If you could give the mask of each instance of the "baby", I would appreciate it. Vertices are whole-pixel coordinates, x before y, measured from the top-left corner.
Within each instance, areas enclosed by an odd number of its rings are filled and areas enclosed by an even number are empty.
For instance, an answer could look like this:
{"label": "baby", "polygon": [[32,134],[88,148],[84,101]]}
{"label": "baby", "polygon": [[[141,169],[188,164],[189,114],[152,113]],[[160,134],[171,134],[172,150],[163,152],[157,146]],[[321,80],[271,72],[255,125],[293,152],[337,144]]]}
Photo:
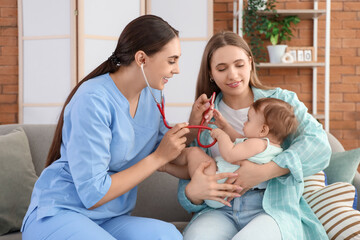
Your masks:
{"label": "baby", "polygon": [[[259,164],[263,164],[269,162],[276,156],[283,151],[281,144],[288,135],[295,132],[297,127],[297,122],[292,106],[281,100],[273,98],[263,98],[254,102],[250,107],[248,114],[248,119],[245,123],[243,128],[244,136],[238,133],[224,118],[219,111],[214,110],[215,123],[218,128],[211,130],[211,137],[217,140],[221,157],[212,158],[199,148],[197,147],[186,148],[178,158],[164,166],[160,171],[165,171],[177,177],[186,179],[191,178],[197,168],[202,162],[211,159],[211,163],[209,167],[205,169],[204,173],[208,175],[213,175],[220,172],[234,172],[240,167],[239,162],[243,160],[248,160]],[[206,204],[214,208],[224,207],[224,205],[217,201],[209,200],[205,200]],[[219,181],[224,182],[226,178]]]}

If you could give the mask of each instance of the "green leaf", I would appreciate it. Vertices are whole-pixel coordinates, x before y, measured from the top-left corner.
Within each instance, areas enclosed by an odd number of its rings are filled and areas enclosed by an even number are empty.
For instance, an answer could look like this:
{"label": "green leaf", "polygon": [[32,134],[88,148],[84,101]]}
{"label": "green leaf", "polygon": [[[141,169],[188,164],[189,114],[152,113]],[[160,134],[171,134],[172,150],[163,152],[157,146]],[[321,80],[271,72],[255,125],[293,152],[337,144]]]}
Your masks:
{"label": "green leaf", "polygon": [[290,40],[293,35],[292,30],[293,32],[292,24],[296,25],[301,20],[296,16],[282,17],[277,14],[276,7],[276,0],[268,0],[265,4],[266,7],[264,11],[273,13],[273,16],[259,15],[257,9],[262,6],[264,6],[263,0],[252,0],[250,1],[244,2],[245,4],[243,12],[243,19],[244,25],[242,30],[244,35],[249,39],[249,45],[254,55],[255,62],[265,60],[266,53],[266,49],[263,47],[264,43],[262,38],[269,39],[271,43],[275,45],[284,41]]}
{"label": "green leaf", "polygon": [[270,40],[270,42],[273,44],[271,45],[276,45],[278,43],[278,39],[279,35],[271,35]]}

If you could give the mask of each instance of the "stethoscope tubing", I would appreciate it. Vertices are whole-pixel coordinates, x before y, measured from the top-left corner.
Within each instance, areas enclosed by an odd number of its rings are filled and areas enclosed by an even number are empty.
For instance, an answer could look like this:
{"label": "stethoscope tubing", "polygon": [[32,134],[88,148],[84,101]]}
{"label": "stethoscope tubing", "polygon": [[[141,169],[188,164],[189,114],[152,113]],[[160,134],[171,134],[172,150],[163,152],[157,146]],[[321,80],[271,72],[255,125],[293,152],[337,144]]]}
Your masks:
{"label": "stethoscope tubing", "polygon": [[[172,127],[168,125],[166,120],[164,108],[164,103],[162,91],[161,92],[161,104],[159,103],[153,93],[149,84],[143,68],[143,64],[141,64],[141,68],[143,76],[153,98],[156,103],[160,113],[162,115],[164,124],[168,129],[171,129]],[[198,129],[197,140],[199,146],[203,148],[208,148],[214,145],[217,141],[216,139],[211,143],[207,145],[203,145],[200,140],[200,136],[202,131],[205,130],[211,130],[213,129],[207,126],[203,126],[205,120],[204,116],[201,122],[201,125],[192,125],[186,126],[186,128],[193,129]],[[210,100],[211,104],[213,104],[215,99],[215,93],[214,91]],[[203,115],[205,115],[209,110],[209,109],[205,111]]]}
{"label": "stethoscope tubing", "polygon": [[[201,132],[204,130],[213,130],[212,128],[203,125],[205,121],[205,120],[204,116],[201,122],[201,125],[192,125],[186,126],[186,128],[193,129],[198,129],[197,140],[198,145],[203,148],[209,148],[216,144],[217,140],[215,138],[213,142],[207,145],[203,145],[200,140]],[[161,106],[157,101],[157,106],[163,118],[164,125],[169,129],[173,128],[172,127],[168,125],[166,120],[164,108],[163,97]],[[213,104],[215,96],[215,92],[214,92],[210,101],[211,103],[212,104]],[[205,115],[209,110],[209,109],[203,114]]]}
{"label": "stethoscope tubing", "polygon": [[[210,130],[210,131],[213,129],[207,126],[199,125],[190,125],[188,126],[184,127],[187,128],[192,129],[196,128],[206,130]],[[169,129],[173,128],[167,124],[164,112],[163,108],[157,103],[157,106],[160,112],[163,117],[164,121],[164,125]]]}

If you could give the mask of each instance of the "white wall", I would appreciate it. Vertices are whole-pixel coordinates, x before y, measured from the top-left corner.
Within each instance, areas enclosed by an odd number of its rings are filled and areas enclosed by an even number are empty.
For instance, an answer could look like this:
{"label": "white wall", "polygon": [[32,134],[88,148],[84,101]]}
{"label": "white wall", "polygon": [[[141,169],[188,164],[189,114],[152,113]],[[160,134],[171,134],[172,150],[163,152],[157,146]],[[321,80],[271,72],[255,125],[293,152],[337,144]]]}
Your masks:
{"label": "white wall", "polygon": [[211,37],[213,30],[213,1],[205,0],[183,0],[179,1],[175,0],[152,0],[147,12],[160,16],[176,29],[179,30],[181,45],[182,56],[180,58],[180,74],[175,75],[167,84],[164,91],[166,102],[166,118],[170,123],[187,122],[195,96],[196,81],[200,65],[202,54],[207,41]]}
{"label": "white wall", "polygon": [[19,123],[52,123],[56,122],[62,105],[71,89],[75,84],[74,71],[75,67],[72,56],[75,37],[73,33],[73,22],[74,17],[72,14],[74,7],[74,1],[68,0],[18,0],[19,50]]}

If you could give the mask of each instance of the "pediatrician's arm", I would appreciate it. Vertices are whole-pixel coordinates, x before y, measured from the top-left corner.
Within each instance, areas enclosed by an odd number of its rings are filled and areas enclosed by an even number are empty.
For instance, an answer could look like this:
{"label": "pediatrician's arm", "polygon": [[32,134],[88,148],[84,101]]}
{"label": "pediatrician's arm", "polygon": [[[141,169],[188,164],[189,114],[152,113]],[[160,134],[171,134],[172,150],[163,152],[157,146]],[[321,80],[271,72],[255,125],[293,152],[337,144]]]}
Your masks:
{"label": "pediatrician's arm", "polygon": [[[206,94],[202,94],[194,103],[192,107],[192,109],[189,120],[189,125],[200,125],[203,117],[204,112],[209,109],[209,110],[205,116],[204,116],[206,120],[206,124],[211,120],[213,113],[214,105],[210,105],[210,99],[207,98]],[[190,129],[190,133],[186,135],[187,139],[186,144],[188,145],[196,138],[198,131],[198,129]]]}
{"label": "pediatrician's arm", "polygon": [[187,124],[183,123],[176,125],[165,134],[157,149],[154,152],[131,167],[115,174],[111,175],[111,184],[109,189],[102,199],[89,209],[94,209],[122,195],[130,190],[136,186],[148,177],[153,173],[159,168],[177,157],[185,147],[186,138],[183,136],[188,133],[189,129],[185,128]]}

